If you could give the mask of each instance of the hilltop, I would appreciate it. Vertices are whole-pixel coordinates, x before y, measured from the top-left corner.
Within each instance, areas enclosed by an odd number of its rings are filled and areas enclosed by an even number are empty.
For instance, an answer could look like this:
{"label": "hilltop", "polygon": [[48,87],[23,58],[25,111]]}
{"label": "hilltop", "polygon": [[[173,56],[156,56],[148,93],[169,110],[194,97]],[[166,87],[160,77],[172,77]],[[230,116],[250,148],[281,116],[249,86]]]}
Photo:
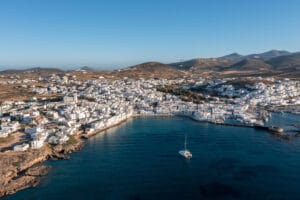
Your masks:
{"label": "hilltop", "polygon": [[226,55],[219,58],[224,59],[228,59],[234,61],[236,61],[244,58],[244,56],[240,54],[236,53],[231,53],[233,54]]}
{"label": "hilltop", "polygon": [[185,74],[183,71],[175,69],[172,66],[157,62],[147,62],[145,63],[144,63],[128,67],[127,68],[115,71],[116,75],[131,78],[142,78],[146,77],[157,78],[171,78],[183,76]]}

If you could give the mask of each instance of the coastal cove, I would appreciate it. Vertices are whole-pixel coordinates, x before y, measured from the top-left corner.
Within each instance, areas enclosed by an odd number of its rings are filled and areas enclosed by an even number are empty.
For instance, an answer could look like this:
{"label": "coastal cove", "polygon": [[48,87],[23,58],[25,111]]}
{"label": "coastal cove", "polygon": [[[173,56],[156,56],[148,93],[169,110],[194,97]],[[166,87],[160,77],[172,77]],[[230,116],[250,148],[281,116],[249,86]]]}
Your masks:
{"label": "coastal cove", "polygon": [[[41,182],[37,187],[24,190],[2,199],[14,199],[208,199],[221,197],[225,199],[296,199],[300,194],[298,188],[300,181],[300,138],[295,137],[292,141],[283,140],[264,131],[248,128],[217,125],[206,123],[200,123],[187,118],[173,117],[139,117],[129,119],[124,123],[104,131],[87,140],[83,149],[70,155],[70,160],[47,161],[46,165],[51,166],[52,170],[47,176],[43,177]],[[269,125],[278,124],[282,126],[291,125],[300,121],[300,115],[295,115],[275,113],[270,120]],[[188,133],[188,147],[193,154],[192,160],[186,160],[178,155],[178,150],[183,148],[184,133]]]}

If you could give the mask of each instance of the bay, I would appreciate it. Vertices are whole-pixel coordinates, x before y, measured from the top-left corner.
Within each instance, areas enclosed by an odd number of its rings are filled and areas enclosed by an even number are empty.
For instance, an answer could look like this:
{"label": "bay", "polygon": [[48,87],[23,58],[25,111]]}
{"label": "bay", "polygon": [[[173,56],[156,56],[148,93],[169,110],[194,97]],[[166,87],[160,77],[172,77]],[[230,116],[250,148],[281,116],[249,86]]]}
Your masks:
{"label": "bay", "polygon": [[[71,154],[71,160],[49,161],[45,164],[52,166],[50,173],[44,178],[39,186],[21,191],[3,199],[105,199],[130,199],[134,200],[141,199],[299,199],[300,193],[299,187],[300,183],[300,139],[294,138],[290,141],[282,140],[271,135],[267,132],[250,128],[223,126],[206,123],[200,123],[184,118],[173,118],[149,117],[147,118],[134,118],[119,126],[108,130],[88,140],[86,145],[81,151]],[[179,150],[183,149],[185,132],[188,134],[188,147],[194,155],[190,161],[185,159],[178,154]],[[275,118],[286,117],[286,121],[272,118],[271,122],[288,122],[290,117],[294,122],[300,120],[299,116],[287,115],[283,116],[276,114]]]}

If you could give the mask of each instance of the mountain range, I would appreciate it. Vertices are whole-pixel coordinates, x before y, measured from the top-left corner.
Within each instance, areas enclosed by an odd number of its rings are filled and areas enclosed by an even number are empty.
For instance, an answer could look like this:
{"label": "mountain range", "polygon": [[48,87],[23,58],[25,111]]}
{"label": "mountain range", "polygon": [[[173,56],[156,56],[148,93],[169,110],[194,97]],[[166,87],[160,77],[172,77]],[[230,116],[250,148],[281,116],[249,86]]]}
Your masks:
{"label": "mountain range", "polygon": [[261,70],[282,69],[286,65],[292,66],[300,64],[300,57],[299,53],[293,53],[286,51],[276,50],[272,50],[259,54],[241,55],[237,53],[234,53],[220,57],[214,58],[199,58],[181,62],[173,63],[169,64],[169,65],[178,69],[182,69],[207,70],[218,71],[235,70],[239,70],[243,71],[248,70]]}
{"label": "mountain range", "polygon": [[223,58],[228,59],[235,61],[249,58],[254,59],[268,60],[275,57],[288,55],[293,54],[287,51],[281,50],[271,50],[266,52],[258,54],[241,55],[237,53],[233,53],[219,58]]}
{"label": "mountain range", "polygon": [[[166,64],[155,62],[150,62],[144,63],[118,70],[111,71],[119,76],[136,77],[141,77],[145,76],[150,77],[170,77],[172,75],[180,76],[190,72],[193,73],[213,73],[221,75],[224,74],[245,74],[243,75],[252,74],[287,74],[293,73],[293,76],[300,76],[300,52],[296,52],[294,53],[282,50],[271,50],[269,51],[257,54],[241,55],[237,53],[234,53],[220,57],[210,58],[199,58],[178,62]],[[65,70],[54,68],[42,68],[34,68],[23,70],[9,70],[1,71],[0,74],[33,73],[41,74],[54,73],[63,73]],[[96,70],[86,66],[74,71],[86,71],[95,73],[98,70]]]}

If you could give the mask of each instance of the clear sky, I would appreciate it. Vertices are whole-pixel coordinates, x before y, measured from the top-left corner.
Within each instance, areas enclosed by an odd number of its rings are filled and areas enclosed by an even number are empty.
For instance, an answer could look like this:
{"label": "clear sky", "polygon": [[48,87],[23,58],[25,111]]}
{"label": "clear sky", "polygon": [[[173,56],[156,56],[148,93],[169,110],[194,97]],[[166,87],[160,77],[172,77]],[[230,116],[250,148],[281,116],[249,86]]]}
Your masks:
{"label": "clear sky", "polygon": [[86,65],[97,68],[111,68],[122,67],[147,61],[174,62],[184,59],[199,57],[211,57],[220,56],[234,52],[246,54],[266,51],[272,49],[283,49],[291,51],[300,51],[300,0],[294,0],[105,0],[0,0],[0,69],[11,67],[77,67]]}

